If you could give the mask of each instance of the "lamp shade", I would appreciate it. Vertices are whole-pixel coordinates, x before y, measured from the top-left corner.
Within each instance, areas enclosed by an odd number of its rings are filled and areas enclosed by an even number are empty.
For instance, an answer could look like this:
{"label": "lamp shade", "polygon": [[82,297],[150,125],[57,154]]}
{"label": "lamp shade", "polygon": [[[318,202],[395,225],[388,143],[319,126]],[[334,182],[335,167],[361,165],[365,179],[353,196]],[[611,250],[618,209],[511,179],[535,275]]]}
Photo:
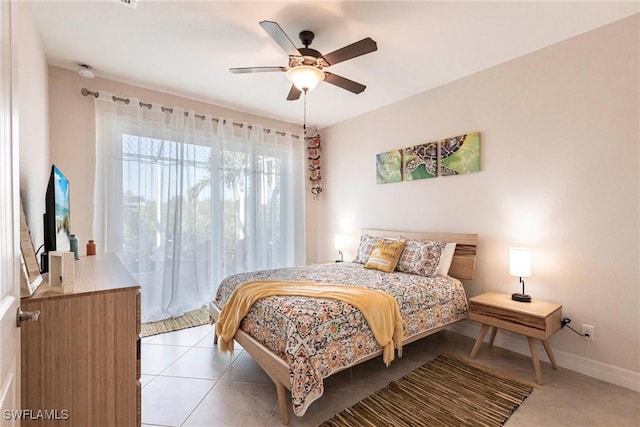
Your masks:
{"label": "lamp shade", "polygon": [[511,276],[522,277],[531,277],[531,251],[526,248],[511,248],[509,252],[510,266],[509,272]]}
{"label": "lamp shade", "polygon": [[334,249],[340,252],[343,248],[344,250],[345,242],[345,236],[342,234],[337,233],[334,237]]}
{"label": "lamp shade", "polygon": [[289,69],[287,72],[287,77],[294,85],[297,89],[305,91],[309,91],[314,89],[320,81],[324,80],[325,76],[321,70],[315,67],[306,65],[302,65]]}

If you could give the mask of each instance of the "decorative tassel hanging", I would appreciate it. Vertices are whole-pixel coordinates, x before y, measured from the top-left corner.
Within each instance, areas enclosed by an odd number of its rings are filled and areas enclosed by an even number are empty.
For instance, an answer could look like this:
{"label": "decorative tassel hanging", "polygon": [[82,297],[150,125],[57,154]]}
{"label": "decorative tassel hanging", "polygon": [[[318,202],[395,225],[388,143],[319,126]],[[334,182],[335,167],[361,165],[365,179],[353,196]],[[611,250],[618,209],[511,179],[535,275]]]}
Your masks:
{"label": "decorative tassel hanging", "polygon": [[320,135],[316,133],[315,135],[307,140],[308,158],[308,165],[310,172],[311,190],[314,200],[319,200],[321,192],[323,191],[322,186],[321,165],[320,161],[321,157],[321,139]]}
{"label": "decorative tassel hanging", "polygon": [[304,139],[307,145],[308,153],[308,168],[310,172],[311,190],[314,200],[319,200],[321,192],[323,191],[322,187],[321,166],[320,160],[321,158],[321,139],[316,129],[313,136],[307,138],[306,123],[306,100],[307,90],[303,89],[304,95],[303,93],[304,110],[303,123]]}

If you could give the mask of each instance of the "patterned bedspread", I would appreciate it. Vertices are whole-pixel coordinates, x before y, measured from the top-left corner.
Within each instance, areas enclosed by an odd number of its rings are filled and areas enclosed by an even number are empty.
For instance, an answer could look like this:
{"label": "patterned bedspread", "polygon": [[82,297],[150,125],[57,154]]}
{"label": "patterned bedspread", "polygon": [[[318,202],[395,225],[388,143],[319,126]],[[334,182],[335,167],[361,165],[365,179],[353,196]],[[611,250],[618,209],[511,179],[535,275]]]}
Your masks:
{"label": "patterned bedspread", "polygon": [[[277,296],[262,299],[255,304],[239,327],[285,360],[290,367],[292,403],[295,415],[302,416],[310,404],[324,394],[323,379],[336,372],[381,349],[360,312],[351,305],[336,300]],[[345,262],[340,263],[268,270],[233,275],[228,277],[220,284],[214,303],[221,309],[235,288],[244,282],[256,280],[288,280],[355,285],[385,291],[397,299],[403,319],[403,328],[405,338],[467,317],[467,300],[461,281],[448,277],[426,277],[398,272],[388,273],[367,269],[361,264]]]}

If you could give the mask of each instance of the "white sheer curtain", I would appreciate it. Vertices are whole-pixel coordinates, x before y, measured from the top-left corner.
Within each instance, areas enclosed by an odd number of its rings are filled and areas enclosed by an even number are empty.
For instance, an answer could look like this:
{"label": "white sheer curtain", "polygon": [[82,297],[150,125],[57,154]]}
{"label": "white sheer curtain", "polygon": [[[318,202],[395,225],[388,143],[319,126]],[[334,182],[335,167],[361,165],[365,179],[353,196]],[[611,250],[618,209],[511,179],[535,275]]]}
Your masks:
{"label": "white sheer curtain", "polygon": [[168,110],[157,104],[141,104],[138,99],[130,98],[128,103],[113,100],[113,94],[102,91],[95,101],[96,121],[96,163],[93,234],[100,251],[117,253],[142,286],[142,322],[178,316],[187,311],[207,304],[220,281],[227,275],[238,272],[304,264],[304,144],[287,134],[283,136],[274,130],[266,131],[257,124],[238,126],[223,118],[201,117],[177,107]]}

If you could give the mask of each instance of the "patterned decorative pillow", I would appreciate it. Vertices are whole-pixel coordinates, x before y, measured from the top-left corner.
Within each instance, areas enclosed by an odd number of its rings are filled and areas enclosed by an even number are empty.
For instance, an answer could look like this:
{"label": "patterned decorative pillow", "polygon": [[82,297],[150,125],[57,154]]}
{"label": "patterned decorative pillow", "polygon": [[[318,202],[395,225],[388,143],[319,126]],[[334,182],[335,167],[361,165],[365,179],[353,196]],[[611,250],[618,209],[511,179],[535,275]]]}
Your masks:
{"label": "patterned decorative pillow", "polygon": [[435,276],[442,252],[446,246],[446,242],[442,241],[433,241],[407,240],[406,245],[396,267],[397,271],[430,277]]}
{"label": "patterned decorative pillow", "polygon": [[400,241],[378,240],[378,241],[376,246],[364,267],[368,269],[374,269],[389,273],[394,271],[405,246],[405,241],[401,240]]}
{"label": "patterned decorative pillow", "polygon": [[355,259],[352,261],[355,263],[366,264],[373,251],[376,247],[379,240],[392,241],[392,242],[399,241],[405,239],[395,238],[381,238],[370,236],[372,235],[363,234],[361,236],[359,246],[356,255]]}
{"label": "patterned decorative pillow", "polygon": [[442,252],[436,271],[436,275],[441,276],[447,276],[452,262],[455,251],[456,246],[456,242],[448,242]]}
{"label": "patterned decorative pillow", "polygon": [[365,264],[371,254],[375,248],[377,244],[377,239],[372,236],[365,234],[361,235],[359,246],[356,253],[356,256],[353,262],[358,263]]}

